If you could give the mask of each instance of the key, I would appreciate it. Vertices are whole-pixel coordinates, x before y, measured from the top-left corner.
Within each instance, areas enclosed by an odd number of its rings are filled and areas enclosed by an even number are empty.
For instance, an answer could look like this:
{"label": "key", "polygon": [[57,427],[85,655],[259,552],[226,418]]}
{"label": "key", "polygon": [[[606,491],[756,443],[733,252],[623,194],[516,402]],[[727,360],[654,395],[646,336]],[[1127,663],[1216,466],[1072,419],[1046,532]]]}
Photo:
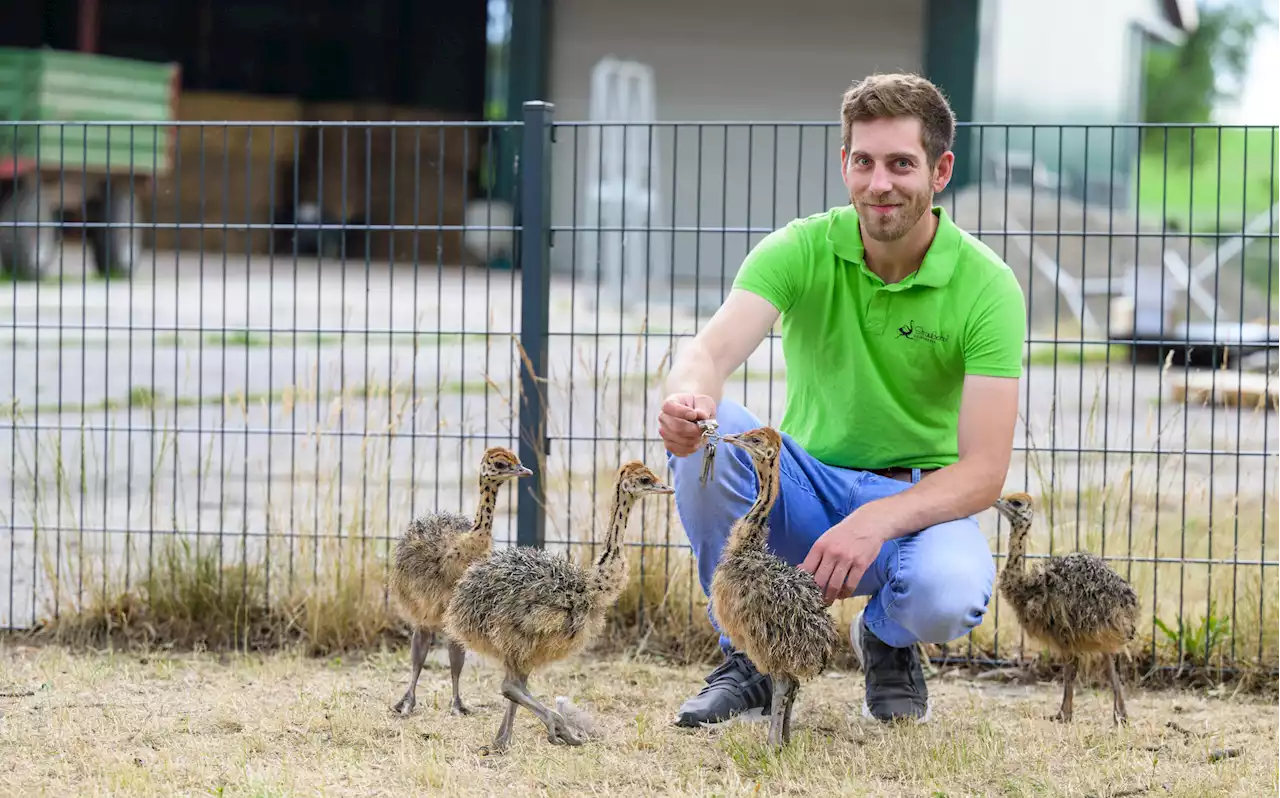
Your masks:
{"label": "key", "polygon": [[714,463],[718,441],[718,423],[714,418],[703,421],[699,421],[698,425],[702,429],[705,440],[704,459],[700,479],[701,484],[705,486],[714,474]]}

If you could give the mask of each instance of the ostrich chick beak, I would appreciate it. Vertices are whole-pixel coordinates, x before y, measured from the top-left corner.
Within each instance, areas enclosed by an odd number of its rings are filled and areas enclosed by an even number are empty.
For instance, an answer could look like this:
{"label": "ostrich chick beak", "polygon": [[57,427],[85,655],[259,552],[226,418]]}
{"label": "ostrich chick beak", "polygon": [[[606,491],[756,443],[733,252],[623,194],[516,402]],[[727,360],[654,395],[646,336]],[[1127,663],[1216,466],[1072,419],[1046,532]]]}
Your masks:
{"label": "ostrich chick beak", "polygon": [[517,478],[520,478],[530,476],[533,474],[532,470],[526,466],[520,465],[514,473]]}

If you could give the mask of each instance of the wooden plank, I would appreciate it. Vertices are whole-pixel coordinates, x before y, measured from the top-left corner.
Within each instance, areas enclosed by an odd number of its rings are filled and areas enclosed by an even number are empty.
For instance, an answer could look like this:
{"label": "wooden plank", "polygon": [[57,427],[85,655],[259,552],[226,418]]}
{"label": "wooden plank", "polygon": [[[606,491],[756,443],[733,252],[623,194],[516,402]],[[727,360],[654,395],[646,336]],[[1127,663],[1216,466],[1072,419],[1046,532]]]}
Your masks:
{"label": "wooden plank", "polygon": [[287,124],[301,119],[301,103],[295,97],[277,97],[226,92],[200,91],[185,91],[180,94],[176,111],[178,119],[185,121],[206,121],[218,123],[223,122],[248,121],[256,122],[271,121]]}
{"label": "wooden plank", "polygon": [[[432,120],[461,118],[454,114],[373,103],[302,103],[296,99],[209,92],[185,92],[178,104],[178,119],[211,121],[207,128],[182,128],[177,143],[182,157],[173,174],[157,184],[155,246],[233,253],[267,251],[268,232],[237,230],[235,224],[264,223],[293,199],[295,168],[300,201],[321,201],[328,215],[348,218],[352,224],[350,261],[362,262],[367,248],[376,261],[394,256],[401,263],[413,257],[415,240],[420,261],[433,264],[439,256],[450,264],[467,258],[459,233],[413,229],[415,206],[419,225],[462,224],[468,172],[479,163],[483,130],[431,127]],[[423,120],[423,128],[361,127],[358,120]],[[297,120],[338,121],[357,120],[356,126],[294,125]],[[222,124],[225,120],[280,123],[252,129]],[[185,224],[203,222],[207,228],[175,230],[164,226],[179,219]],[[361,224],[404,226],[399,231],[364,231]]]}
{"label": "wooden plank", "polygon": [[1192,372],[1185,375],[1169,373],[1171,394],[1173,401],[1202,406],[1212,404],[1228,407],[1240,407],[1246,409],[1280,409],[1280,378],[1273,374],[1230,370],[1208,370]]}

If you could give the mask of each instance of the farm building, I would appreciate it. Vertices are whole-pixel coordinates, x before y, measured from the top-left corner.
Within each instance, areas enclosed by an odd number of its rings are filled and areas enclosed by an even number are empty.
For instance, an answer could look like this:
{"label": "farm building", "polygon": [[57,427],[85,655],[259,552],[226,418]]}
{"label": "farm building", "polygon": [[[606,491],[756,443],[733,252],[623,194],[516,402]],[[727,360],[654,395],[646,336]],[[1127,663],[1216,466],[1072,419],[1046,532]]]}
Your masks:
{"label": "farm building", "polygon": [[[466,194],[475,195],[481,148],[455,129],[442,155],[435,131],[424,131],[420,139],[403,133],[393,142],[389,128],[296,126],[289,122],[376,120],[475,120],[484,116],[487,10],[482,2],[454,3],[389,0],[367,4],[282,0],[170,3],[159,0],[44,0],[17,5],[0,30],[0,46],[52,48],[179,65],[181,89],[173,115],[185,121],[280,121],[280,127],[216,126],[182,128],[178,136],[173,173],[155,183],[155,247],[235,252],[268,250],[268,231],[243,227],[293,220],[295,206],[318,203],[327,222],[412,225],[417,185],[417,212],[422,220],[460,223]],[[394,252],[387,233],[348,237],[348,251],[363,259],[367,247],[374,258],[385,259]],[[462,258],[456,235],[442,242],[451,261]],[[173,222],[209,224],[209,228],[164,229]],[[419,245],[434,256],[437,242],[426,235]],[[408,232],[395,248],[410,251]],[[415,147],[428,155],[415,164]],[[149,195],[140,204],[151,209]]]}
{"label": "farm building", "polygon": [[[629,128],[569,127],[558,130],[552,156],[552,221],[564,233],[553,238],[552,265],[559,273],[605,274],[613,296],[628,296],[621,274],[638,286],[649,275],[697,285],[714,302],[749,248],[767,229],[846,200],[837,173],[839,96],[852,80],[873,71],[918,70],[945,89],[961,121],[1054,124],[1135,122],[1141,107],[1140,65],[1144,47],[1176,42],[1196,18],[1188,0],[1089,0],[1088,6],[1006,0],[908,0],[893,5],[812,0],[782,4],[758,0],[635,4],[612,0],[493,0],[454,4],[384,0],[368,5],[270,0],[168,4],[155,0],[46,0],[19,6],[16,20],[0,34],[1,45],[79,50],[181,65],[181,90],[175,114],[185,120],[273,120],[281,127],[182,129],[174,173],[155,184],[155,247],[265,252],[269,233],[242,225],[293,221],[302,205],[316,205],[326,221],[348,223],[347,257],[407,260],[416,243],[408,232],[364,231],[363,225],[462,224],[486,196],[501,204],[513,198],[514,149],[478,130],[419,131],[287,125],[292,121],[519,119],[524,100],[549,99],[557,122],[630,121]],[[961,223],[978,224],[974,194],[1044,188],[1082,219],[1101,213],[1126,210],[1134,143],[1125,131],[1031,136],[1026,130],[1000,134],[962,130],[956,178],[946,196]],[[416,251],[449,263],[478,261],[459,235],[422,233]],[[1085,300],[1054,301],[1061,287],[1040,278],[1036,299],[1083,324],[1101,314]],[[1035,281],[1037,255],[1018,242],[996,241],[1027,284]],[[1046,219],[992,219],[996,228],[1045,227]],[[1106,268],[1117,280],[1138,256],[1134,256]],[[164,229],[174,221],[210,224],[207,229]],[[1082,59],[1077,42],[1086,35],[1096,50]]]}
{"label": "farm building", "polygon": [[[548,97],[559,120],[628,120],[636,123],[623,132],[617,127],[560,129],[554,146],[553,219],[578,234],[555,236],[552,262],[558,271],[606,277],[606,297],[642,297],[647,274],[699,285],[704,309],[717,301],[745,253],[766,231],[799,216],[848,201],[837,170],[839,98],[851,81],[870,72],[907,70],[923,73],[944,89],[961,121],[986,123],[1103,125],[1141,120],[1143,55],[1147,47],[1177,44],[1195,22],[1194,5],[1184,0],[1092,0],[1086,6],[1019,0],[914,0],[893,4],[840,4],[822,0],[782,4],[762,1],[635,5],[615,0],[559,0],[537,21],[546,42],[545,77],[533,81],[514,100]],[[981,208],[985,229],[1056,230],[1059,203],[1087,229],[1097,230],[1099,214],[1112,233],[1128,228],[1137,137],[1133,130],[1041,130],[991,127],[959,131],[956,176],[942,200],[963,223],[977,229],[978,194],[1000,193],[999,201]],[[983,236],[1007,257],[1038,301],[1039,310],[1084,327],[1106,317],[1107,295],[1079,299],[1084,241],[1040,239],[1037,247],[1057,251],[1075,297],[1055,302],[1054,278],[1044,279],[1044,259],[1023,239]],[[1089,258],[1096,275],[1121,277],[1139,256],[1130,236],[1128,252]],[[1002,195],[1033,188],[1051,201],[1031,207],[1015,198],[1009,220]],[[1107,253],[1107,235],[1087,241],[1092,249]],[[1078,45],[1086,37],[1097,49],[1085,60]]]}

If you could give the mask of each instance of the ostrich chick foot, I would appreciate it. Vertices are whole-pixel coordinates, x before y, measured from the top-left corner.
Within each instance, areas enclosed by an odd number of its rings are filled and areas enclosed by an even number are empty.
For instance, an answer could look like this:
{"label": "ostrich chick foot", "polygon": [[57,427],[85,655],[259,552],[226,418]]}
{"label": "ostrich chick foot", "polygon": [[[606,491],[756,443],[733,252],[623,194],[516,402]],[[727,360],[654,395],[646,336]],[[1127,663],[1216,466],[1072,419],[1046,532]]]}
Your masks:
{"label": "ostrich chick foot", "polygon": [[392,711],[397,714],[404,716],[410,715],[413,711],[416,705],[416,700],[414,696],[407,694],[392,706]]}
{"label": "ostrich chick foot", "polygon": [[585,744],[585,739],[581,736],[579,731],[569,723],[565,719],[560,713],[549,710],[551,723],[548,727],[548,741],[554,744],[565,744],[573,746],[579,746]]}
{"label": "ostrich chick foot", "polygon": [[527,675],[509,673],[502,686],[502,692],[505,697],[529,710],[542,721],[548,732],[548,741],[554,744],[581,745],[586,741],[575,732],[562,715],[549,709],[530,695],[527,688]]}
{"label": "ostrich chick foot", "polygon": [[420,628],[414,628],[411,640],[411,675],[409,684],[405,693],[392,707],[392,711],[402,716],[406,716],[412,713],[416,705],[416,686],[425,661],[428,647],[430,642],[427,638],[427,634]]}
{"label": "ostrich chick foot", "polygon": [[509,749],[513,730],[515,716],[519,705],[514,701],[508,701],[508,705],[498,731],[492,743],[479,749],[480,755],[488,755],[503,754]]}

